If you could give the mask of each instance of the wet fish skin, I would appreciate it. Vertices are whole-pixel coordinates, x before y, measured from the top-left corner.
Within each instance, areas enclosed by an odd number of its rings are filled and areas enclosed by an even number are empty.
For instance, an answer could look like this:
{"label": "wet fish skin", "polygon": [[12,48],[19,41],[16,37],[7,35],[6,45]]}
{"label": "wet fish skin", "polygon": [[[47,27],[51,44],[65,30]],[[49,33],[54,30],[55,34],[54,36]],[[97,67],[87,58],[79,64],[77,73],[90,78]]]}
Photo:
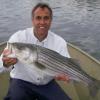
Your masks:
{"label": "wet fish skin", "polygon": [[42,65],[43,65],[42,67],[38,67],[38,65],[36,66],[42,70],[44,70],[46,68],[50,69],[52,71],[57,74],[58,73],[62,73],[66,75],[70,75],[69,76],[72,80],[79,81],[80,81],[84,83],[89,86],[89,89],[92,96],[95,96],[97,92],[100,88],[100,80],[97,80],[90,76],[85,72],[81,69],[80,65],[73,60],[73,59],[61,56],[60,54],[52,50],[33,44],[19,43],[8,43],[9,50],[12,50],[10,51],[15,52],[15,56],[21,61],[28,64],[33,64],[37,62]]}

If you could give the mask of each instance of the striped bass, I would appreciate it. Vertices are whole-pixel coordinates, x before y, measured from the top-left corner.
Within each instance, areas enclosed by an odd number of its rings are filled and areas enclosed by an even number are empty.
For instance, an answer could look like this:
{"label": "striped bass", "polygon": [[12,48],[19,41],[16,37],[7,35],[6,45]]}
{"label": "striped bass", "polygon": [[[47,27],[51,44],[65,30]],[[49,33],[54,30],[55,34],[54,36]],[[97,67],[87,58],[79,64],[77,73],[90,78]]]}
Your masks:
{"label": "striped bass", "polygon": [[81,68],[79,64],[80,63],[77,63],[74,59],[65,57],[54,51],[38,45],[25,43],[8,43],[8,49],[13,53],[8,56],[11,57],[15,57],[19,60],[24,63],[30,64],[33,65],[31,64],[36,64],[36,67],[42,70],[47,71],[44,69],[48,69],[51,70],[52,74],[56,74],[54,75],[58,74],[56,73],[60,74],[62,73],[69,76],[70,80],[76,81],[78,82],[82,82],[86,84],[88,86],[89,86],[90,95],[93,96],[95,96],[100,88],[100,80],[97,80],[89,75],[83,70]]}

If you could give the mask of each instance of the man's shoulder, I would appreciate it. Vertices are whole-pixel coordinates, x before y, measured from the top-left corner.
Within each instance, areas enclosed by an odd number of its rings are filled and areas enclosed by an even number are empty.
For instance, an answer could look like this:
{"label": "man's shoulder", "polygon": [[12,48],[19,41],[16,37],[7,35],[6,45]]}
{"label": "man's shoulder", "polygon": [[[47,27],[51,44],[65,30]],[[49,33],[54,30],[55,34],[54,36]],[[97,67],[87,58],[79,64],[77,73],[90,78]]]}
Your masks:
{"label": "man's shoulder", "polygon": [[65,42],[64,38],[57,34],[51,31],[49,31],[50,35],[50,36],[54,38],[54,40],[58,42],[58,41],[61,42]]}
{"label": "man's shoulder", "polygon": [[32,28],[25,28],[27,29],[20,30],[14,33],[13,35],[23,35],[27,33],[28,32],[32,31]]}
{"label": "man's shoulder", "polygon": [[10,37],[9,41],[13,41],[16,40],[14,41],[21,40],[22,40],[23,37],[23,39],[27,37],[27,33],[29,36],[29,34],[32,30],[32,28],[25,28],[27,29],[20,30],[16,32]]}

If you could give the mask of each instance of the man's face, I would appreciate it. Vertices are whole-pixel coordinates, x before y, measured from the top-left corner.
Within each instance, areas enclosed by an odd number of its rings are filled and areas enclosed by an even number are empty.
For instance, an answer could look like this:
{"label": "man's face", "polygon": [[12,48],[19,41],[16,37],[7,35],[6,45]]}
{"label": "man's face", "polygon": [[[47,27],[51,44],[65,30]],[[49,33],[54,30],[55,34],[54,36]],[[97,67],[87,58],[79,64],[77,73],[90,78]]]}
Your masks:
{"label": "man's face", "polygon": [[39,36],[40,37],[46,37],[48,33],[48,31],[50,27],[52,19],[50,13],[50,11],[46,8],[37,8],[34,12],[34,17],[33,15],[32,21],[34,28],[34,30],[35,34]]}

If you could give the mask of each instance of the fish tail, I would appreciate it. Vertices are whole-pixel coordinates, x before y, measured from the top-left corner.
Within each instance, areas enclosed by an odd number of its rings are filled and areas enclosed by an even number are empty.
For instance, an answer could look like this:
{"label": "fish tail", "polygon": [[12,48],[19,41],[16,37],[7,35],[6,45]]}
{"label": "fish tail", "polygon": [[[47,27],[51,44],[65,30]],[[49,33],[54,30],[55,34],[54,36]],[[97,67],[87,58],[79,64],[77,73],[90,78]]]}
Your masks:
{"label": "fish tail", "polygon": [[100,80],[94,80],[93,83],[92,81],[90,85],[89,83],[89,91],[91,96],[94,97],[96,96],[100,88]]}

